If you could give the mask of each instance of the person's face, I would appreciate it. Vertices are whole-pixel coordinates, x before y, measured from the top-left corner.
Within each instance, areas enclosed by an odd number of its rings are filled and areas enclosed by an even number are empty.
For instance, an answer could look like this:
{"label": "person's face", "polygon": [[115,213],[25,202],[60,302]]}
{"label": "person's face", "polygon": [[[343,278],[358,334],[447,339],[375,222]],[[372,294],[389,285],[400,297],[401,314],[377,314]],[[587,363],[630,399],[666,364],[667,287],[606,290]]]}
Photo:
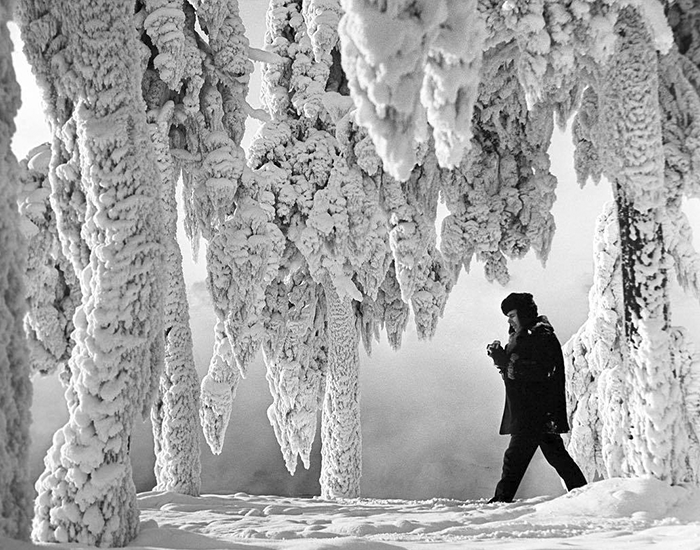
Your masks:
{"label": "person's face", "polygon": [[508,320],[508,323],[514,332],[518,332],[521,330],[522,326],[516,309],[508,311],[506,315]]}

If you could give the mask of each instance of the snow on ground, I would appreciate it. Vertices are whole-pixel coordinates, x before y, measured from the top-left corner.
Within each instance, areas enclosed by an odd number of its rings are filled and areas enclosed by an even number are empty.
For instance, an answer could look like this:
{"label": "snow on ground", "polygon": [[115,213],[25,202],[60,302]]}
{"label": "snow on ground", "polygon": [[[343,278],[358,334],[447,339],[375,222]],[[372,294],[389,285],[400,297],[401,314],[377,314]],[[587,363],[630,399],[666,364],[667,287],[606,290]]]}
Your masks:
{"label": "snow on ground", "polygon": [[[134,550],[166,549],[179,550],[241,550],[260,549],[283,550],[464,550],[481,549],[518,550],[552,549],[639,550],[649,549],[700,550],[700,488],[671,487],[651,478],[602,480],[559,497],[538,497],[507,504],[487,504],[485,500],[473,501],[434,499],[420,501],[367,499],[329,501],[318,498],[298,498],[242,494],[190,497],[172,493],[148,492],[139,494],[142,524],[140,536],[128,546]],[[74,550],[88,547],[72,544],[34,545],[0,538],[0,550],[34,550],[48,546],[53,550]]]}

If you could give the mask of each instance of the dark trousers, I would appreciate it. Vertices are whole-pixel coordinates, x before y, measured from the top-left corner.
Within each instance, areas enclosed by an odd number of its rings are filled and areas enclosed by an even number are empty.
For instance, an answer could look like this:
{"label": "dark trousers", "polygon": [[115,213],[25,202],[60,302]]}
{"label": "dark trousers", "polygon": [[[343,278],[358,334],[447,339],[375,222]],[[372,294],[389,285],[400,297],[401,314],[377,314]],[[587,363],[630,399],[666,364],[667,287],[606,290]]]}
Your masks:
{"label": "dark trousers", "polygon": [[542,450],[544,456],[548,463],[553,466],[569,490],[585,485],[587,480],[567,451],[559,434],[545,434],[515,434],[511,435],[510,443],[504,454],[502,476],[496,487],[495,495],[493,500],[507,502],[512,501],[529,464],[538,447]]}

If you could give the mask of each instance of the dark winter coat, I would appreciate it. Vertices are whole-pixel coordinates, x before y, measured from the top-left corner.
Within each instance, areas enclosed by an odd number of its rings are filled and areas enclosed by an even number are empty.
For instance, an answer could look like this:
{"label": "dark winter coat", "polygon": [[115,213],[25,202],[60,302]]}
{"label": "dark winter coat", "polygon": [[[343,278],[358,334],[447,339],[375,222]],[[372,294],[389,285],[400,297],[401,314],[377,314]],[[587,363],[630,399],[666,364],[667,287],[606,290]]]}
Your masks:
{"label": "dark winter coat", "polygon": [[511,333],[507,346],[491,356],[503,376],[506,393],[506,401],[499,434],[548,433],[564,433],[569,431],[566,408],[564,361],[560,343],[546,317],[540,316],[529,329],[524,329],[518,333]]}

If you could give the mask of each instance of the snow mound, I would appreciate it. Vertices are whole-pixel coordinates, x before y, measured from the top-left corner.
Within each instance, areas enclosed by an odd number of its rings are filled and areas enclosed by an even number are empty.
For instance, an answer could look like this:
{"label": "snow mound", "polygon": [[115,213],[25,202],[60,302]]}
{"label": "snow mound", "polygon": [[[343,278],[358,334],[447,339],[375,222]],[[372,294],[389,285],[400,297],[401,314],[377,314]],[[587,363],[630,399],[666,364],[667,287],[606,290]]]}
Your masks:
{"label": "snow mound", "polygon": [[[671,486],[664,482],[651,477],[642,477],[636,479],[614,478],[593,483],[552,500],[546,501],[535,506],[537,513],[555,516],[560,520],[565,517],[610,518],[630,517],[634,519],[655,520],[680,516],[686,520],[690,520],[687,511],[690,500],[698,498],[691,490],[682,486]],[[695,519],[700,521],[700,502],[696,513]]]}

